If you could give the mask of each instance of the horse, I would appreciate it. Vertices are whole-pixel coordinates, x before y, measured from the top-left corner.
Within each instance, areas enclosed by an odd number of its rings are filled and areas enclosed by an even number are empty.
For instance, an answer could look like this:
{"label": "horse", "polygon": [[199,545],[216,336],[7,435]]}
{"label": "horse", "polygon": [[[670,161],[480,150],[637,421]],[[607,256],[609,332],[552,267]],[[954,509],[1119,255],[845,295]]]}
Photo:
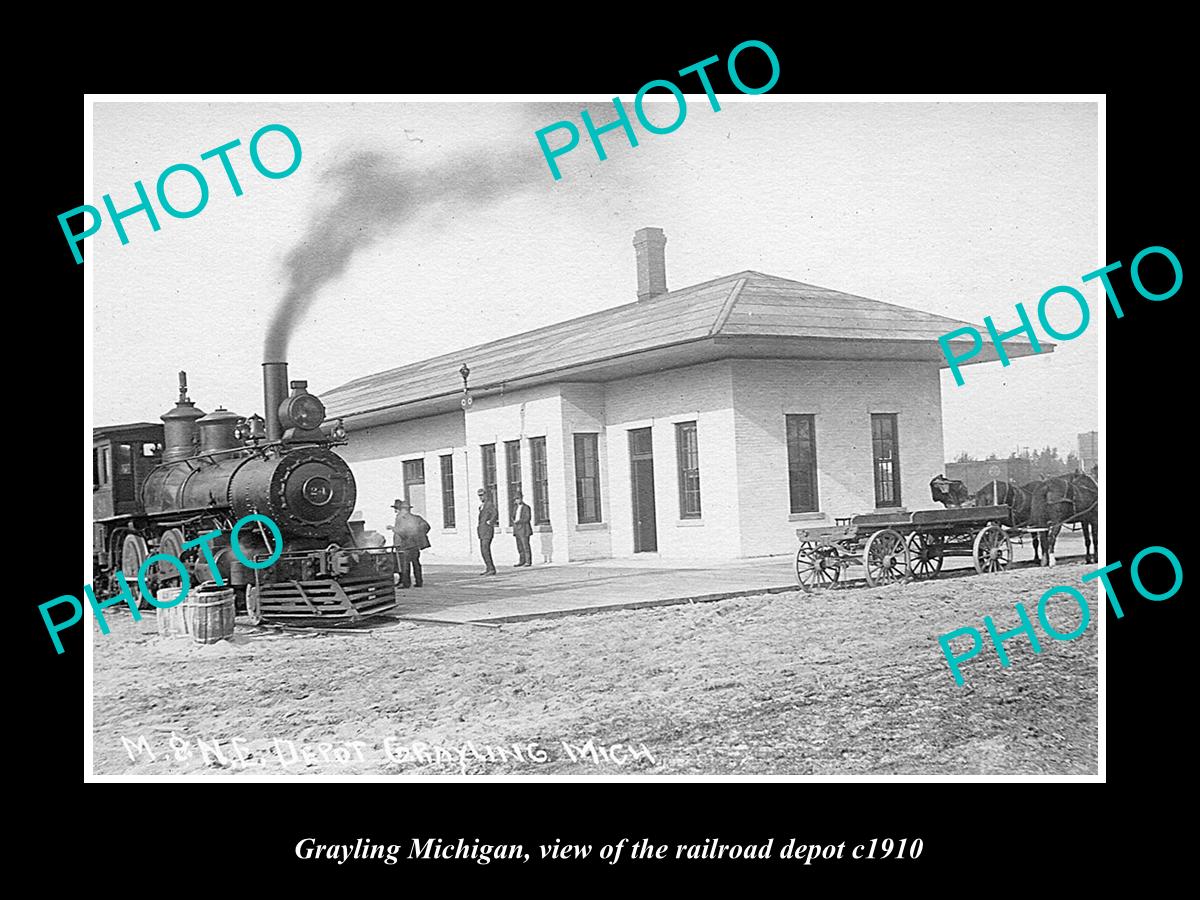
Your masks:
{"label": "horse", "polygon": [[1027,519],[1029,514],[1030,502],[1028,487],[1024,488],[1019,487],[1012,481],[1006,481],[992,480],[974,494],[974,506],[989,506],[1000,505],[1009,507],[1012,512],[1014,525],[1022,525]]}
{"label": "horse", "polygon": [[[1014,482],[993,480],[974,494],[974,503],[976,507],[997,505],[1009,507],[1013,525],[1019,527],[1028,525],[1031,515],[1033,489],[1043,482],[1032,482],[1020,487]],[[1035,565],[1041,565],[1039,553],[1039,536],[1036,532],[1032,534],[1032,541]]]}
{"label": "horse", "polygon": [[1098,486],[1089,476],[1077,472],[1070,475],[1052,477],[1032,485],[1031,506],[1029,527],[1048,529],[1042,541],[1045,551],[1046,565],[1054,565],[1053,554],[1058,534],[1064,524],[1081,522],[1085,543],[1085,563],[1098,562]]}
{"label": "horse", "polygon": [[946,508],[958,508],[971,505],[971,498],[965,484],[961,481],[948,479],[943,475],[938,475],[931,480],[930,485],[932,499],[943,504]]}

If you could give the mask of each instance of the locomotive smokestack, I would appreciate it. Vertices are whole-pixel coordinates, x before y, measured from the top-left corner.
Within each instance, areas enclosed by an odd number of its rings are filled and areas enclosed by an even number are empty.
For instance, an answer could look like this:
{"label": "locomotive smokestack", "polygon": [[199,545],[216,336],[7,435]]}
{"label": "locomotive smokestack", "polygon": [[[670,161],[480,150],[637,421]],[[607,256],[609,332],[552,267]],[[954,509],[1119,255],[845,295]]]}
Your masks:
{"label": "locomotive smokestack", "polygon": [[266,436],[268,441],[278,441],[282,439],[283,431],[279,415],[280,406],[288,397],[287,362],[263,362],[263,369],[265,417]]}

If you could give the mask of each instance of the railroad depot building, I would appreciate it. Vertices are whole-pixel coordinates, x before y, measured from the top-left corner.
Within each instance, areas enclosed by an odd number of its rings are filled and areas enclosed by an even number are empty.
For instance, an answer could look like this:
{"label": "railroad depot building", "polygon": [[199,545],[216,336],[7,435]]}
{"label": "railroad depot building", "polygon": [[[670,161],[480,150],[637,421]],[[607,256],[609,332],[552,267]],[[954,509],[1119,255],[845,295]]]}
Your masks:
{"label": "railroad depot building", "polygon": [[[797,523],[828,524],[866,511],[931,508],[929,480],[944,470],[940,369],[946,365],[936,338],[966,323],[753,271],[744,271],[686,288],[667,291],[664,234],[650,227],[635,233],[638,299],[631,303],[349,382],[322,395],[331,419],[342,417],[351,443],[339,450],[354,470],[367,527],[388,535],[393,498],[404,497],[432,524],[430,562],[477,561],[477,488],[490,490],[505,521],[510,518],[514,493],[519,487],[534,513],[533,563],[657,554],[660,559],[725,559],[795,552]],[[508,528],[492,544],[497,564],[517,560]],[[1031,354],[1027,339],[1005,342],[1010,358]],[[971,363],[998,359],[989,343]],[[460,367],[468,366],[469,404],[465,400]]]}

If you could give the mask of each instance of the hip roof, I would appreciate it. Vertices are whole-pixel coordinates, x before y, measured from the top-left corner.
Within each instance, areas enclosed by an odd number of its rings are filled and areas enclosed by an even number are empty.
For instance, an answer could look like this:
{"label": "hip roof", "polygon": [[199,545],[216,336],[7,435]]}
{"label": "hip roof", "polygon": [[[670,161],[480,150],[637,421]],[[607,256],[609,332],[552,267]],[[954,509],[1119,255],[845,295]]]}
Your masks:
{"label": "hip roof", "polygon": [[[468,363],[472,390],[507,384],[578,380],[601,381],[637,373],[627,367],[610,364],[641,356],[657,370],[709,360],[767,353],[800,358],[937,360],[947,366],[936,338],[952,330],[973,325],[958,320],[753,271],[745,271],[711,281],[349,381],[321,395],[331,418],[367,413],[442,397],[461,396],[460,364]],[[1009,358],[1032,355],[1032,346],[1024,337],[1004,342]],[[988,342],[970,364],[998,359]],[[664,351],[690,346],[691,353],[670,355]],[[1052,351],[1053,345],[1042,341],[1043,352]]]}

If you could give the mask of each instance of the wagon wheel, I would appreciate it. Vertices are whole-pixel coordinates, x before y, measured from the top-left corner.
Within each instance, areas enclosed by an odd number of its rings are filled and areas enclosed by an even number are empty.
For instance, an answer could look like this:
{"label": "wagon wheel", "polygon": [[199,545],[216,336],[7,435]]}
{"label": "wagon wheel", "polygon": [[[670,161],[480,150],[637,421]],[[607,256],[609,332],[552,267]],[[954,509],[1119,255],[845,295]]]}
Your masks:
{"label": "wagon wheel", "polygon": [[138,574],[142,565],[149,555],[147,544],[141,536],[136,534],[128,534],[123,541],[121,570],[131,591],[137,599],[138,609],[150,609],[151,605],[141,594],[138,583]]}
{"label": "wagon wheel", "polygon": [[837,563],[829,564],[827,553],[828,548],[819,548],[813,541],[802,541],[796,559],[796,571],[799,584],[807,592],[832,586],[838,582],[841,570]]}
{"label": "wagon wheel", "polygon": [[909,564],[908,549],[902,536],[896,530],[884,529],[871,535],[863,552],[863,561],[868,585],[873,587],[902,580],[907,576]]}
{"label": "wagon wheel", "polygon": [[944,541],[942,537],[937,535],[929,535],[919,532],[915,532],[908,537],[908,547],[911,572],[914,578],[920,579],[936,577],[941,571],[944,559]]}
{"label": "wagon wheel", "polygon": [[983,574],[1003,571],[1012,560],[1012,549],[1010,537],[1000,526],[992,524],[982,529],[975,538],[973,549],[973,556],[977,572]]}

